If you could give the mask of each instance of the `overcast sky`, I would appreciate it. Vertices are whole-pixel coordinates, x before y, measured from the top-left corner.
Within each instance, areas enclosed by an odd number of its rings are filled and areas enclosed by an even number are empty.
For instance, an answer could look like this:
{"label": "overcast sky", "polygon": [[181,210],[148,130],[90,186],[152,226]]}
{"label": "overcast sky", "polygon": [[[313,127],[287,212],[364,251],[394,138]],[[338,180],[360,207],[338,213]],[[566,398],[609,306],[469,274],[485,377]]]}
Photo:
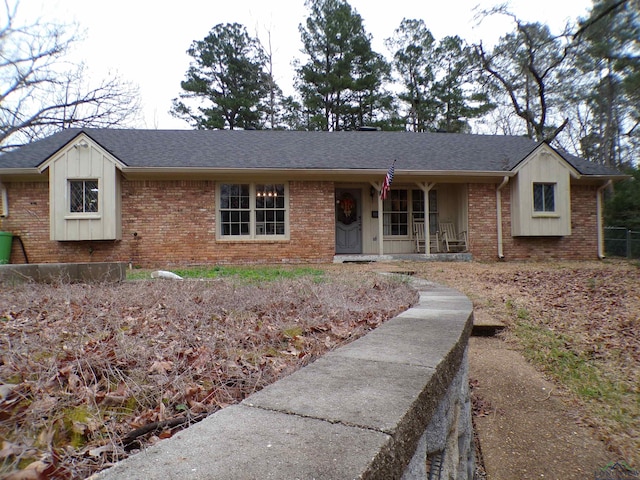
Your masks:
{"label": "overcast sky", "polygon": [[[85,40],[78,45],[77,57],[86,61],[93,76],[98,78],[108,72],[117,72],[121,78],[139,85],[144,112],[141,128],[190,128],[186,122],[171,117],[168,113],[172,101],[180,92],[180,85],[191,59],[185,52],[193,41],[203,39],[215,24],[235,22],[245,25],[251,35],[257,36],[266,44],[269,31],[274,55],[274,72],[277,83],[288,94],[293,94],[293,70],[290,64],[294,58],[303,59],[298,25],[304,21],[308,13],[303,0],[108,0],[20,0],[20,14],[25,17],[76,23],[85,33]],[[436,39],[457,34],[469,42],[483,41],[487,45],[493,45],[499,37],[512,29],[512,24],[505,19],[486,20],[478,27],[474,8],[487,9],[500,2],[496,0],[400,0],[384,2],[380,0],[349,0],[350,5],[362,16],[366,31],[373,36],[373,46],[376,51],[389,57],[383,41],[391,36],[403,18],[422,19]],[[591,0],[511,0],[510,9],[521,19],[548,23],[554,32],[559,32],[567,21],[586,15],[592,4]]]}

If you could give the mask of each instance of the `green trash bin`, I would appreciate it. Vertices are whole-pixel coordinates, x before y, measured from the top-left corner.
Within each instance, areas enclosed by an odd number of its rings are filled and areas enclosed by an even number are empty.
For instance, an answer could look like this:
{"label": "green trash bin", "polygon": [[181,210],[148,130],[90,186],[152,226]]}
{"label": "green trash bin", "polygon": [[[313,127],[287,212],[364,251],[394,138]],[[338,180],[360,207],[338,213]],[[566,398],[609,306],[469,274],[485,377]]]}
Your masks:
{"label": "green trash bin", "polygon": [[13,235],[8,232],[0,232],[0,264],[8,264],[10,260],[12,245],[12,241]]}

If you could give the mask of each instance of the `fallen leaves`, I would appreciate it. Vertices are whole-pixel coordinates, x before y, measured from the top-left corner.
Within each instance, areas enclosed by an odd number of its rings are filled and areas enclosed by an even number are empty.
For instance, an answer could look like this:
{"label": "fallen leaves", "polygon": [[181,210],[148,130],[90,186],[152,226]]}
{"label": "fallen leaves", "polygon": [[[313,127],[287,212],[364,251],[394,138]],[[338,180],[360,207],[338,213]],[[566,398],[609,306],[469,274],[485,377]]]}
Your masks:
{"label": "fallen leaves", "polygon": [[[443,283],[466,293],[474,301],[474,310],[486,316],[493,316],[509,327],[505,333],[521,348],[525,341],[512,332],[519,331],[537,331],[541,340],[530,346],[524,353],[540,359],[538,367],[547,372],[554,357],[561,369],[566,364],[567,379],[585,391],[591,397],[581,402],[585,408],[586,422],[598,428],[600,436],[606,441],[609,447],[637,464],[640,460],[640,388],[640,269],[636,263],[623,261],[594,262],[504,263],[486,264],[474,263],[460,264],[416,265],[417,274],[430,280]],[[576,373],[576,365],[587,363],[591,371],[600,375],[595,382]],[[615,385],[615,390],[606,390],[605,385]]]}
{"label": "fallen leaves", "polygon": [[0,477],[7,473],[14,480],[26,479],[83,478],[127,456],[128,452],[168,437],[189,424],[242,399],[330,350],[371,330],[381,322],[409,307],[417,296],[406,284],[365,273],[347,275],[343,273],[322,278],[306,278],[249,285],[219,280],[215,282],[134,282],[117,285],[32,285],[3,287],[0,293],[0,437],[5,440],[0,467]]}

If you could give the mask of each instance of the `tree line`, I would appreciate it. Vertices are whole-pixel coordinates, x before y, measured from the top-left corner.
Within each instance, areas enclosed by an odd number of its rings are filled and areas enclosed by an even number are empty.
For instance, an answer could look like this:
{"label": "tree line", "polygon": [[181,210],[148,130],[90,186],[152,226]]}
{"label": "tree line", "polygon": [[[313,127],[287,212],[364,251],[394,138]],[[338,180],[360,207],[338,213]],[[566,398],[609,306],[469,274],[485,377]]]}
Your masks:
{"label": "tree line", "polygon": [[232,128],[349,131],[363,127],[397,130],[523,135],[550,144],[600,164],[616,167],[632,166],[640,150],[640,3],[636,0],[595,0],[588,16],[570,23],[559,33],[553,33],[545,23],[521,21],[503,5],[480,13],[481,18],[502,14],[512,20],[513,30],[501,37],[497,44],[489,49],[481,43],[471,45],[458,36],[448,36],[436,42],[423,19],[404,19],[384,45],[389,49],[389,59],[372,48],[372,36],[366,32],[362,17],[344,0],[307,0],[308,17],[298,26],[304,59],[295,59],[295,95],[285,95],[273,79],[271,52],[241,24],[217,24],[203,40],[194,41],[187,52],[192,59],[178,98],[173,100],[172,114],[187,121],[194,128]]}
{"label": "tree line", "polygon": [[[638,158],[640,150],[640,0],[595,0],[587,16],[568,23],[561,33],[554,33],[543,23],[522,21],[502,5],[480,13],[480,19],[500,14],[512,20],[513,28],[492,47],[468,43],[458,35],[435,40],[423,19],[404,19],[385,43],[389,56],[375,52],[361,16],[344,0],[306,0],[308,15],[299,26],[303,58],[295,60],[295,95],[285,95],[274,79],[272,52],[240,24],[216,24],[204,39],[193,41],[187,52],[192,59],[178,97],[173,100],[171,113],[199,129],[243,128],[305,130],[351,130],[366,127],[395,130],[524,135],[598,163],[627,171],[633,179],[618,183],[607,209],[608,223],[640,229]],[[0,153],[69,127],[123,127],[135,125],[139,117],[139,95],[136,87],[113,75],[91,83],[84,66],[70,63],[65,57],[69,49],[81,39],[72,26],[43,22],[21,24],[18,20],[18,0],[6,0],[1,8],[6,20],[0,20]]]}

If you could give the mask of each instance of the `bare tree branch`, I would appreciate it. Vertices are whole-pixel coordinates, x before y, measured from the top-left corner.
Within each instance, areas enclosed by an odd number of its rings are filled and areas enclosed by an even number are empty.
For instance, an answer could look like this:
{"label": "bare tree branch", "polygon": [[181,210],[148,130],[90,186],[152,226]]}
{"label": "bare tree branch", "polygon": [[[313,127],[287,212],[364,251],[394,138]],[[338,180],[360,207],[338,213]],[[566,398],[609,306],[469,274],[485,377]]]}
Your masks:
{"label": "bare tree branch", "polygon": [[137,88],[111,75],[96,84],[92,83],[84,65],[71,63],[64,56],[78,39],[73,26],[38,22],[18,26],[17,15],[19,3],[10,4],[9,0],[5,0],[4,5],[7,21],[0,26],[0,153],[61,129],[77,126],[107,127],[122,126],[135,119],[140,109]]}

